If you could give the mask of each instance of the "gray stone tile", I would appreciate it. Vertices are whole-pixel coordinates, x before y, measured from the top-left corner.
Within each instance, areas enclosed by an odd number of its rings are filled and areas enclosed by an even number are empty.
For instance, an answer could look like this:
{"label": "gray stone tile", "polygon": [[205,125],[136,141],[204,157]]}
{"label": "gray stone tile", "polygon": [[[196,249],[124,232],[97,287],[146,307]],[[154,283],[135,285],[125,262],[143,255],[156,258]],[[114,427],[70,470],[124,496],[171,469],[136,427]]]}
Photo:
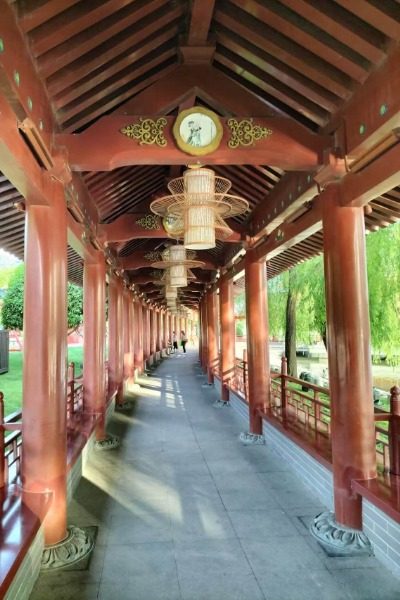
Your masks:
{"label": "gray stone tile", "polygon": [[143,514],[139,517],[133,515],[129,520],[124,516],[112,516],[111,529],[108,538],[108,546],[115,545],[128,545],[149,542],[167,542],[172,540],[171,524],[169,515],[158,512]]}
{"label": "gray stone tile", "polygon": [[241,539],[241,544],[254,571],[257,576],[270,571],[279,571],[294,570],[324,570],[323,560],[312,550],[301,536],[291,537],[290,536],[282,537],[272,536],[262,541],[246,538]]}
{"label": "gray stone tile", "polygon": [[136,387],[137,400],[131,412],[117,414],[108,429],[121,436],[122,446],[116,452],[93,453],[85,468],[85,475],[69,508],[69,522],[79,525],[95,525],[99,527],[98,543],[88,570],[42,574],[32,596],[33,600],[61,599],[142,600],[256,600],[260,599],[275,600],[400,600],[400,583],[372,558],[335,559],[327,557],[298,518],[311,519],[325,508],[302,485],[278,453],[267,446],[244,447],[237,440],[243,424],[237,420],[233,408],[217,410],[211,405],[220,393],[218,385],[214,390],[202,389],[195,373],[193,358],[165,360],[151,378],[142,378],[142,388]]}
{"label": "gray stone tile", "polygon": [[231,474],[222,473],[213,473],[213,481],[220,492],[241,491],[245,489],[249,489],[255,493],[263,494],[264,493],[268,494],[267,488],[259,479],[256,473],[243,473],[237,478],[231,476]]}
{"label": "gray stone tile", "polygon": [[338,586],[343,586],[351,600],[400,600],[400,580],[394,577],[385,569],[379,567],[377,568],[370,568],[367,572],[363,569],[358,568],[337,570],[332,570],[332,576]]}
{"label": "gray stone tile", "polygon": [[174,579],[176,575],[176,568],[173,544],[168,542],[158,542],[154,543],[143,543],[131,545],[109,545],[106,552],[104,567],[101,580],[102,583],[113,583],[116,581],[125,581],[130,584],[136,578],[144,575],[150,579],[157,579],[161,582],[168,582],[169,579]]}
{"label": "gray stone tile", "polygon": [[99,590],[99,600],[181,600],[181,595],[177,576],[169,578],[161,577],[150,574],[144,574],[140,576],[136,576],[133,580],[114,581],[113,583],[101,583]]}
{"label": "gray stone tile", "polygon": [[318,499],[306,490],[300,488],[294,483],[293,489],[271,489],[270,492],[276,499],[282,508],[290,510],[295,509],[295,511],[309,507],[315,506]]}
{"label": "gray stone tile", "polygon": [[251,510],[281,509],[279,503],[264,490],[260,492],[245,488],[242,490],[224,490],[220,492],[222,502],[228,511],[244,509]]}
{"label": "gray stone tile", "polygon": [[30,600],[84,600],[96,600],[98,597],[99,583],[79,582],[69,581],[67,585],[65,581],[60,579],[50,584],[44,583],[42,578],[40,578],[34,588],[30,597]]}
{"label": "gray stone tile", "polygon": [[257,575],[258,582],[265,596],[266,600],[350,600],[346,592],[332,577],[326,569],[292,570],[290,563],[285,570],[275,571],[267,571],[262,574]]}
{"label": "gray stone tile", "polygon": [[179,541],[202,540],[210,540],[229,539],[236,538],[236,534],[232,526],[226,511],[209,507],[208,509],[198,510],[184,510],[179,521],[173,522],[172,527],[172,535],[175,540]]}
{"label": "gray stone tile", "polygon": [[210,573],[198,571],[188,576],[179,577],[182,596],[183,600],[264,600],[264,596],[253,574],[244,575],[240,573]]}
{"label": "gray stone tile", "polygon": [[210,575],[241,573],[244,576],[253,574],[248,561],[238,540],[234,539],[229,540],[201,540],[182,542],[184,541],[175,541],[175,554],[178,570],[178,574],[179,580],[185,577],[189,577],[195,573],[202,573]]}
{"label": "gray stone tile", "polygon": [[272,508],[268,510],[233,510],[228,512],[234,528],[239,538],[248,538],[252,540],[267,540],[271,536],[279,536],[281,537],[288,536],[292,537],[299,534],[290,520],[281,509]]}
{"label": "gray stone tile", "polygon": [[239,458],[235,460],[218,459],[212,460],[208,460],[207,463],[208,467],[213,475],[232,475],[240,473],[241,474],[248,474],[251,470],[247,462],[244,458]]}

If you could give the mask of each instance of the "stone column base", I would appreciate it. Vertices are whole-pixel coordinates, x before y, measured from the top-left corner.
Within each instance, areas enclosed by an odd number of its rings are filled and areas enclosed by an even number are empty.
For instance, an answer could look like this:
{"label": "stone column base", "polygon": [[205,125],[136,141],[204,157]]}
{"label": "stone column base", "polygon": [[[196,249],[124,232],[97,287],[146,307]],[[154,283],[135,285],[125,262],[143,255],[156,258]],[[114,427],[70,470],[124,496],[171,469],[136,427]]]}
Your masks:
{"label": "stone column base", "polygon": [[348,556],[373,555],[373,550],[370,542],[365,533],[360,530],[346,527],[337,523],[333,512],[328,511],[319,514],[314,518],[309,530],[313,536],[330,556],[344,557]]}
{"label": "stone column base", "polygon": [[95,443],[95,450],[99,451],[110,450],[118,448],[120,445],[120,438],[117,436],[111,435],[107,435],[106,439],[100,440],[96,440]]}
{"label": "stone column base", "polygon": [[72,565],[79,562],[90,555],[94,547],[94,539],[86,529],[71,526],[67,529],[68,535],[64,540],[56,544],[47,546],[44,549],[41,562],[41,569],[47,571],[59,569],[70,569]]}
{"label": "stone column base", "polygon": [[216,400],[213,404],[213,407],[217,408],[230,407],[231,405],[229,401]]}
{"label": "stone column base", "polygon": [[260,434],[255,434],[248,432],[242,432],[239,436],[239,441],[244,445],[265,445],[265,439],[264,435]]}

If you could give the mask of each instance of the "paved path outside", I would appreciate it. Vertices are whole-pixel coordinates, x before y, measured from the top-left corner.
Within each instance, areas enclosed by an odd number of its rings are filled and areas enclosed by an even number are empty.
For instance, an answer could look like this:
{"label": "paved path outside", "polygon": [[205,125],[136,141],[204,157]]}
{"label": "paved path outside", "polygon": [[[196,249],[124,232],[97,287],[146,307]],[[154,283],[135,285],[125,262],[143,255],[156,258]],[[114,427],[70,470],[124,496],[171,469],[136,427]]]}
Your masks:
{"label": "paved path outside", "polygon": [[310,536],[305,524],[324,508],[298,481],[277,455],[266,447],[244,447],[237,441],[242,425],[231,408],[216,409],[212,405],[218,392],[201,386],[204,380],[199,374],[194,350],[186,355],[179,354],[165,360],[152,377],[142,378],[140,393],[131,412],[116,414],[108,430],[121,436],[123,445],[119,450],[93,454],[69,511],[70,522],[79,526],[95,525],[99,528],[96,548],[88,570],[42,574],[30,600],[260,600],[400,600],[400,583],[373,558],[348,559],[327,557]]}

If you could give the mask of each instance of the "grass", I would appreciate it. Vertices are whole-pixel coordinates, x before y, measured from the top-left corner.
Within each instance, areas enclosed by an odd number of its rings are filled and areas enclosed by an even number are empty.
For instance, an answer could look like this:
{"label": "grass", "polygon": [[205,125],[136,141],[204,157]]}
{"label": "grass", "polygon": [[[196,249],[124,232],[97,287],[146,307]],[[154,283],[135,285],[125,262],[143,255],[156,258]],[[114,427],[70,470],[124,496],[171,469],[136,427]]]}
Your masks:
{"label": "grass", "polygon": [[[11,352],[9,355],[9,369],[8,373],[0,374],[0,390],[4,393],[5,415],[7,415],[21,409],[22,403],[22,380],[23,356],[23,352]],[[83,359],[83,347],[68,347],[68,362],[74,362],[76,375],[81,372],[81,366]]]}

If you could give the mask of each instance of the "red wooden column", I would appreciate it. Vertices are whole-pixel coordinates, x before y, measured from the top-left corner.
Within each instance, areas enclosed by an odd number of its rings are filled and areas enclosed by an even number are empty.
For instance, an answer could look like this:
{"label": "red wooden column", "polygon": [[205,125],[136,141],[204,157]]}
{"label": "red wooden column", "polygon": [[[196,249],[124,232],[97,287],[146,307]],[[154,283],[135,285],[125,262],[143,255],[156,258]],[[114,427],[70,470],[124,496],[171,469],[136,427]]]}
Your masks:
{"label": "red wooden column", "polygon": [[156,322],[156,352],[161,351],[162,344],[161,341],[161,329],[162,325],[161,320],[161,313],[160,309],[157,309],[155,314],[156,316],[155,320]]}
{"label": "red wooden column", "polygon": [[207,323],[207,303],[205,295],[201,301],[201,320],[200,324],[201,330],[201,365],[204,373],[208,372],[207,371],[208,356],[207,337],[207,329],[208,331]]}
{"label": "red wooden column", "polygon": [[208,384],[211,385],[214,383],[214,377],[213,370],[216,366],[218,359],[217,330],[217,300],[216,293],[212,291],[209,291],[206,296],[207,306],[207,313],[208,317],[207,326],[208,350],[207,365],[207,374]]}
{"label": "red wooden column", "polygon": [[169,330],[169,326],[170,322],[169,319],[169,315],[166,310],[164,313],[164,317],[163,321],[164,325],[163,334],[164,336],[163,341],[164,339],[163,345],[166,350],[168,349],[168,342],[170,335]]}
{"label": "red wooden column", "polygon": [[[313,533],[326,541],[329,531],[333,539],[338,538],[337,531],[343,526],[360,530],[362,526],[362,498],[351,490],[351,484],[354,479],[362,480],[376,478],[375,430],[372,385],[369,315],[366,270],[364,213],[362,208],[341,207],[336,187],[332,186],[323,206],[324,258],[327,320],[328,360],[332,410],[331,417],[335,516],[325,513],[314,520]],[[363,540],[356,545],[364,548],[367,541]],[[352,536],[342,536],[347,555],[346,539]]]}
{"label": "red wooden column", "polygon": [[146,305],[144,308],[143,318],[144,318],[143,322],[144,330],[144,345],[145,359],[148,360],[150,356],[150,308]]}
{"label": "red wooden column", "polygon": [[171,343],[172,346],[172,341],[173,323],[173,317],[171,313],[169,313],[168,316],[168,328],[169,340]]}
{"label": "red wooden column", "polygon": [[123,322],[122,327],[123,331],[124,351],[124,381],[133,376],[133,355],[132,332],[132,312],[131,305],[133,308],[132,298],[130,290],[126,288],[123,291]]}
{"label": "red wooden column", "polygon": [[221,378],[221,401],[225,403],[229,401],[229,381],[233,378],[234,374],[235,348],[235,330],[234,309],[233,280],[222,278],[220,284],[220,312],[221,334],[221,364],[220,368]]}
{"label": "red wooden column", "polygon": [[85,260],[83,289],[84,303],[84,363],[83,372],[85,412],[97,414],[99,418],[96,430],[96,437],[98,441],[105,440],[107,436],[105,430],[105,421],[106,399],[104,362],[106,320],[105,302],[106,292],[106,268],[103,253],[98,253],[97,262]]}
{"label": "red wooden column", "polygon": [[117,392],[117,401],[122,397],[123,389],[123,354],[124,344],[122,319],[123,315],[122,292],[121,282],[115,276],[111,275],[109,281],[109,304],[108,308],[109,330],[109,355],[108,359],[109,365],[109,390],[113,393]]}
{"label": "red wooden column", "polygon": [[156,347],[156,315],[155,310],[154,308],[150,308],[150,354],[153,358],[155,353]]}
{"label": "red wooden column", "polygon": [[130,350],[130,378],[134,378],[134,360],[135,338],[135,307],[134,298],[132,293],[130,293],[129,298],[129,328]]}
{"label": "red wooden column", "polygon": [[245,282],[247,337],[247,345],[249,404],[249,427],[250,435],[242,437],[242,441],[249,443],[262,443],[263,439],[258,438],[262,435],[262,419],[258,411],[269,405],[270,391],[270,376],[269,353],[267,290],[265,259],[257,260],[254,250],[249,249],[246,253],[245,260]]}
{"label": "red wooden column", "polygon": [[67,467],[66,444],[66,376],[67,300],[67,220],[64,196],[61,187],[51,184],[51,206],[28,205],[26,215],[24,321],[23,410],[23,440],[22,483],[24,491],[33,492],[51,491],[52,501],[45,520],[45,544],[55,544],[66,538],[66,485]]}
{"label": "red wooden column", "polygon": [[135,367],[140,374],[143,370],[143,312],[142,305],[138,299],[135,303],[135,329],[134,327],[135,335],[134,359]]}

